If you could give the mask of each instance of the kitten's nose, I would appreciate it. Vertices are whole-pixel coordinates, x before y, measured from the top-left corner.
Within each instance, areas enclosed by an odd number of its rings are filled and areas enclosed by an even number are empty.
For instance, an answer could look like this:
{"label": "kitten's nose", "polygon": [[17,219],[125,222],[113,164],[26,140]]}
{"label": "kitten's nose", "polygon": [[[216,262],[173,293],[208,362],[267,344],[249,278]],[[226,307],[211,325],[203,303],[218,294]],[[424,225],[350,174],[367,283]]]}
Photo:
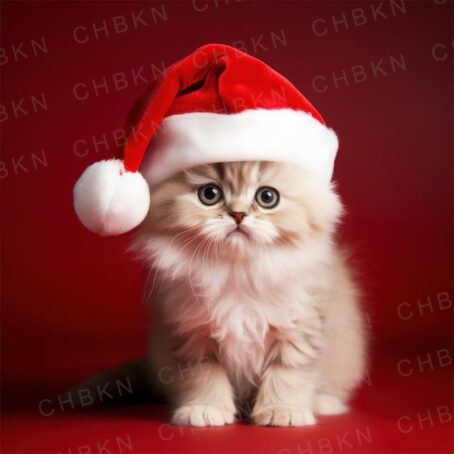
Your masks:
{"label": "kitten's nose", "polygon": [[242,221],[246,214],[245,212],[235,212],[233,211],[228,213],[234,218],[236,223],[239,225]]}

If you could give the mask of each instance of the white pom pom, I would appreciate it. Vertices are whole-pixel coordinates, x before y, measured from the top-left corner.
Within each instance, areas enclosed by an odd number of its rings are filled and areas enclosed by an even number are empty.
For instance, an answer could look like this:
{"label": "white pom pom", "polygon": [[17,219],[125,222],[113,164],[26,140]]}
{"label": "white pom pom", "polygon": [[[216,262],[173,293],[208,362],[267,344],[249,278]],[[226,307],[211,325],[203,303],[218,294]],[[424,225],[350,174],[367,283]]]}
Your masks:
{"label": "white pom pom", "polygon": [[98,161],[87,168],[77,182],[74,188],[74,202],[75,210],[82,224],[90,230],[100,235],[118,235],[126,232],[141,224],[149,209],[150,199],[148,184],[139,172],[125,172],[122,160],[114,160]]}

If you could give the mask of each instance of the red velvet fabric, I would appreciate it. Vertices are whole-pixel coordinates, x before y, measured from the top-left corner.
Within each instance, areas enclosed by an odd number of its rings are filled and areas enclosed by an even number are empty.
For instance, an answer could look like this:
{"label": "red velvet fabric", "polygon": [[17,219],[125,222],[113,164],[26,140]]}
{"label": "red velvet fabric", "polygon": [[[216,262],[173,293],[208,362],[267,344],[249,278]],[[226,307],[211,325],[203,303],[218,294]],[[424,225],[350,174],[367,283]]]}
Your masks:
{"label": "red velvet fabric", "polygon": [[324,124],[322,117],[302,94],[297,90],[295,86],[265,63],[235,48],[221,44],[209,44],[199,48],[186,57],[169,67],[163,75],[151,82],[145,93],[134,106],[128,117],[125,129],[128,135],[128,140],[120,155],[124,160],[126,170],[134,172],[139,169],[146,149],[165,116],[196,112],[222,113],[226,114],[235,113],[250,109],[274,109],[287,108],[305,111]]}

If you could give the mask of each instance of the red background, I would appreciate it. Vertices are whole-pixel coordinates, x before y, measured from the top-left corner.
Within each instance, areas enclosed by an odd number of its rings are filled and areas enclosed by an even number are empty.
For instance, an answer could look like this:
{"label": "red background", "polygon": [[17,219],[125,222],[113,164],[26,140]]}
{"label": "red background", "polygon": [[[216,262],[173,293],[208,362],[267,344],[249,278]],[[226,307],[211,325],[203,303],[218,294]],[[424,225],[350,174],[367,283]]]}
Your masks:
{"label": "red background", "polygon": [[[129,432],[133,436],[134,452],[251,452],[295,452],[313,442],[313,452],[323,452],[318,440],[335,440],[336,435],[370,425],[374,441],[365,446],[355,445],[348,452],[449,452],[452,448],[452,427],[434,416],[439,405],[452,406],[452,368],[437,361],[437,350],[451,349],[452,310],[439,305],[436,298],[452,297],[452,22],[453,4],[449,1],[405,2],[405,14],[384,1],[376,19],[373,12],[380,2],[210,2],[199,0],[192,2],[164,2],[167,19],[151,20],[150,5],[162,12],[162,3],[116,2],[3,2],[1,38],[2,152],[1,160],[2,324],[3,452],[63,452]],[[366,295],[365,304],[372,332],[371,371],[372,385],[359,391],[352,415],[324,420],[315,428],[271,430],[242,425],[202,432],[167,428],[174,437],[169,441],[159,437],[159,425],[166,421],[166,410],[147,407],[115,408],[100,414],[70,412],[46,418],[38,414],[38,402],[61,391],[87,374],[143,354],[146,335],[146,315],[140,303],[147,270],[124,254],[129,238],[99,238],[86,231],[77,220],[72,207],[72,186],[86,165],[109,155],[102,145],[97,153],[92,143],[120,127],[131,102],[144,90],[145,82],[134,83],[130,71],[144,66],[143,77],[151,78],[150,64],[168,65],[209,41],[232,44],[267,62],[293,82],[337,131],[341,143],[334,176],[348,211],[340,236],[352,244]],[[434,424],[415,425],[409,434],[400,432],[396,423],[403,414],[415,421],[430,410]],[[410,360],[414,372],[408,377],[399,376],[396,365],[402,358]],[[90,94],[84,102],[76,99],[72,89],[80,82],[86,84]],[[130,14],[142,10],[149,25],[135,29]],[[124,16],[129,30],[116,34],[111,18]],[[91,84],[106,78],[110,92],[95,95]],[[112,78],[115,73],[126,73],[127,87],[117,91]],[[45,96],[47,107],[33,112],[30,96]],[[88,142],[87,156],[78,157],[73,148],[78,139]],[[33,54],[31,40],[39,41],[44,36],[48,52]],[[109,35],[96,38],[91,26],[100,27],[106,21]],[[22,100],[27,114],[14,115],[11,103]],[[400,60],[402,55],[407,69],[391,68],[390,57]],[[380,62],[387,75],[374,76],[371,64]],[[355,27],[354,9],[361,10],[366,22]],[[40,156],[43,149],[48,165],[33,163],[32,154]],[[417,359],[432,357],[433,367],[418,367]],[[82,25],[77,37],[89,37],[85,44],[75,42],[73,31]],[[340,78],[344,69],[348,80],[334,85],[332,74]],[[22,43],[27,58],[12,51]],[[346,24],[332,25],[345,14]],[[253,44],[261,35],[264,48]],[[429,305],[419,314],[418,302]],[[14,168],[21,156],[24,168]],[[403,313],[409,320],[398,317],[399,304]],[[319,92],[323,80],[327,90]]]}

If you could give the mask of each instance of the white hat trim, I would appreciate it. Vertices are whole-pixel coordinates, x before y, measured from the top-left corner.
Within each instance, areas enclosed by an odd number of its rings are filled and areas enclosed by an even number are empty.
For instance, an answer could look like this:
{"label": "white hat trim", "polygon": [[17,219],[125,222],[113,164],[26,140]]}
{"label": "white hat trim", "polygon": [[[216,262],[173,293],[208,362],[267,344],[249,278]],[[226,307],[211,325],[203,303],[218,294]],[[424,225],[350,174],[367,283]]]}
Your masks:
{"label": "white hat trim", "polygon": [[301,166],[329,182],[332,176],[335,158],[338,148],[338,139],[334,131],[322,124],[308,113],[289,109],[268,110],[264,109],[253,109],[234,114],[226,114],[199,112],[173,115],[164,119],[160,128],[147,150],[140,170],[151,185],[158,183],[171,175],[184,169],[207,163],[239,161],[276,161],[293,163]]}

